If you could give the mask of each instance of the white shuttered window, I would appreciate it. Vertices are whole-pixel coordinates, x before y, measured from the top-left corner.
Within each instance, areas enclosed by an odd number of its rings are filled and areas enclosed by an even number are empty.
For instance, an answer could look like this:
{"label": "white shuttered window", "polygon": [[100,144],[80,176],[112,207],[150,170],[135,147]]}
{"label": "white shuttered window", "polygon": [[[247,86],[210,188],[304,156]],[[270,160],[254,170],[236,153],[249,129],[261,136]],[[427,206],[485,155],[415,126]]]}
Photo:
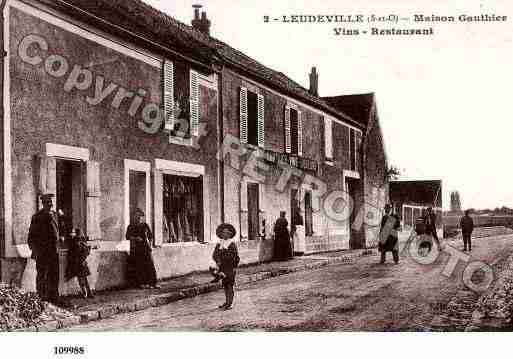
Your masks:
{"label": "white shuttered window", "polygon": [[199,74],[196,72],[191,70],[190,73],[190,132],[191,136],[198,136],[199,132]]}
{"label": "white shuttered window", "polygon": [[285,147],[285,152],[287,153],[291,153],[291,132],[290,111],[290,107],[286,106],[285,108],[284,115],[284,127]]}
{"label": "white shuttered window", "polygon": [[302,156],[303,143],[302,124],[302,120],[301,111],[297,111],[297,130],[298,136],[297,140],[298,156]]}
{"label": "white shuttered window", "polygon": [[333,159],[333,147],[332,126],[332,120],[329,118],[325,118],[324,124],[325,148],[325,155],[326,159]]}
{"label": "white shuttered window", "polygon": [[265,146],[265,104],[263,95],[259,94],[258,95],[258,146],[262,148]]}
{"label": "white shuttered window", "polygon": [[247,88],[241,87],[240,90],[239,98],[240,106],[239,105],[240,111],[240,139],[241,143],[247,143],[248,135],[248,119],[247,96]]}
{"label": "white shuttered window", "polygon": [[165,125],[164,127],[166,131],[172,131],[174,127],[174,69],[173,62],[168,60],[164,60],[163,69],[162,75],[164,104],[165,120]]}

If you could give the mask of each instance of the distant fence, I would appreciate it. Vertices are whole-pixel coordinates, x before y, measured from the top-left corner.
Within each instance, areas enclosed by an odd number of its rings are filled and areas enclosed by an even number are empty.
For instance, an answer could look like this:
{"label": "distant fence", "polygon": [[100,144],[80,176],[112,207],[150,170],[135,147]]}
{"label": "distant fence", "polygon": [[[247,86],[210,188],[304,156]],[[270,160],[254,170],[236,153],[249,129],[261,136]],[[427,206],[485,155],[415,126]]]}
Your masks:
{"label": "distant fence", "polygon": [[[482,227],[505,226],[513,226],[513,216],[471,216],[474,222],[474,227]],[[461,216],[443,216],[443,222],[445,229],[458,228]]]}

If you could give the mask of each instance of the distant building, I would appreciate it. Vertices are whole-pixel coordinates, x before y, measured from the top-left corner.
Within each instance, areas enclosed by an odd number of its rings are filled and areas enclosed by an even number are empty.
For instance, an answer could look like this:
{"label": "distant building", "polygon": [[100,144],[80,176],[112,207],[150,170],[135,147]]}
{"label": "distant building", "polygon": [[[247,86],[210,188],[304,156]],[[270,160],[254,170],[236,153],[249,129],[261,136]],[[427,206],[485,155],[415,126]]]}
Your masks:
{"label": "distant building", "polygon": [[450,206],[451,212],[461,212],[461,203],[460,196],[458,191],[452,191],[450,195],[450,202],[451,200]]}
{"label": "distant building", "polygon": [[422,215],[424,209],[431,206],[437,215],[437,227],[442,227],[442,180],[421,180],[419,181],[391,181],[389,185],[390,201],[392,203],[394,212],[400,216],[403,226],[405,230],[411,229],[416,219]]}

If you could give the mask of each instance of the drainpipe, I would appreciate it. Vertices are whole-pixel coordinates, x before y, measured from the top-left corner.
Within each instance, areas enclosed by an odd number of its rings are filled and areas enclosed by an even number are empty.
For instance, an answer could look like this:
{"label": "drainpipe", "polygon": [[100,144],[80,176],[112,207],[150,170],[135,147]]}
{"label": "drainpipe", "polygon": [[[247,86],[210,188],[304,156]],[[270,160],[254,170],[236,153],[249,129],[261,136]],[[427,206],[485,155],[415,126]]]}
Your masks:
{"label": "drainpipe", "polygon": [[[3,71],[5,64],[4,60],[7,55],[7,53],[4,48],[4,38],[7,34],[4,34],[4,9],[6,4],[6,0],[1,0],[0,7],[1,16],[0,25],[1,26],[0,33],[0,59],[1,63],[0,86],[0,117],[1,125],[3,128],[4,118],[4,103],[3,99],[4,95],[4,71]],[[3,186],[5,173],[2,169],[1,187],[0,194],[1,195],[0,202],[1,203],[0,208],[1,213],[0,226],[1,233],[0,238],[4,237],[0,242],[0,258],[5,258],[5,242],[7,239],[5,235],[5,219],[4,213],[5,209],[4,196],[4,188]],[[2,260],[0,260],[0,282],[2,279]],[[3,152],[3,137],[0,143],[2,143],[2,147],[1,151]],[[0,165],[3,167],[4,158],[2,158],[2,162]]]}
{"label": "drainpipe", "polygon": [[[223,98],[223,73],[224,67],[221,67],[220,71],[216,71],[218,76],[218,123],[217,127],[218,133],[218,151],[222,151],[222,149],[224,138],[224,114],[223,109],[224,105]],[[224,204],[225,206],[224,189],[224,156],[218,159],[218,175],[219,181],[220,211],[220,215],[221,223],[225,223],[225,211]]]}

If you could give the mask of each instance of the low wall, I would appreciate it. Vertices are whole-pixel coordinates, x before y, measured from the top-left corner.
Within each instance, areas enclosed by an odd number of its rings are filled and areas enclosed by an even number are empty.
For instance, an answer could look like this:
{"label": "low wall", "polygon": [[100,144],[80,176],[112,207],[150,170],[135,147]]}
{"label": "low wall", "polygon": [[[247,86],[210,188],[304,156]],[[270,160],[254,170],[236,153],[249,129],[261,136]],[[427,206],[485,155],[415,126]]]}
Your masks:
{"label": "low wall", "polygon": [[[474,227],[481,227],[504,226],[513,226],[513,216],[471,216],[474,222]],[[462,216],[444,216],[443,221],[445,228],[448,229],[459,228],[459,223]]]}
{"label": "low wall", "polygon": [[[93,250],[88,258],[88,263],[91,273],[89,277],[89,282],[92,288],[98,291],[108,289],[125,287],[127,283],[127,274],[128,242],[98,242],[99,249]],[[190,243],[192,244],[168,245],[153,249],[153,256],[159,280],[182,275],[196,271],[203,271],[208,269],[215,244],[208,244]],[[34,260],[30,258],[1,258],[2,282],[9,283],[23,288],[30,291],[35,291],[36,266]],[[273,252],[273,240],[268,240],[237,242],[242,265],[272,260]],[[67,264],[67,250],[61,248],[59,258],[60,277],[59,292],[63,295],[79,294],[79,288],[76,280],[66,281],[64,277]]]}
{"label": "low wall", "polygon": [[306,249],[305,254],[311,254],[321,252],[333,251],[338,250],[349,249],[349,235],[347,234],[345,235],[316,236],[306,237]]}

